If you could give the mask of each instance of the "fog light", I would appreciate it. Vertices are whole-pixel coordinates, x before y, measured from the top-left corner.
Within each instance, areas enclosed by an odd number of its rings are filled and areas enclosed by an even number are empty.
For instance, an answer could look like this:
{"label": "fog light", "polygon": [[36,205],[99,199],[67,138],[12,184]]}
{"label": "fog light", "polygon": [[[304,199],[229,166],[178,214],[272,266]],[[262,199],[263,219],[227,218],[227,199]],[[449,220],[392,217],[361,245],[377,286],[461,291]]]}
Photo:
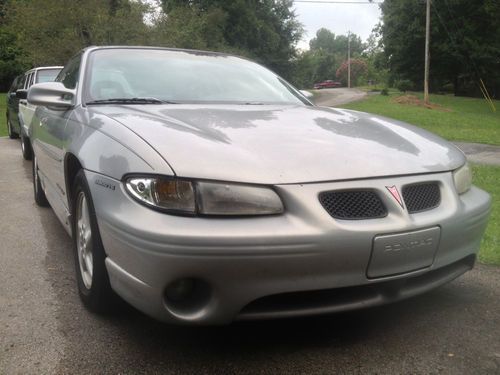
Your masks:
{"label": "fog light", "polygon": [[193,292],[195,288],[195,280],[188,278],[180,279],[171,283],[167,288],[165,292],[167,299],[173,302],[178,302],[187,299]]}
{"label": "fog light", "polygon": [[187,277],[175,280],[168,284],[164,292],[164,304],[167,310],[173,315],[179,319],[187,320],[196,319],[203,315],[212,298],[212,289],[209,283],[200,279],[192,277]]}

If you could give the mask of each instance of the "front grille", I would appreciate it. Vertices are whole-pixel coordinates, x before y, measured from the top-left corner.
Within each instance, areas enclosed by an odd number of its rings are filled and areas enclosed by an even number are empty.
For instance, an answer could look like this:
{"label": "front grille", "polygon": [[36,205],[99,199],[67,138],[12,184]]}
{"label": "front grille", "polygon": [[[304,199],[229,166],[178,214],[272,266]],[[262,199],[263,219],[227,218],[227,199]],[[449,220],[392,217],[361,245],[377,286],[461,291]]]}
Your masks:
{"label": "front grille", "polygon": [[347,191],[336,191],[322,192],[319,196],[320,203],[333,218],[348,220],[356,220],[377,218],[381,218],[387,216],[387,212],[386,208],[377,194],[371,190],[349,190]]}
{"label": "front grille", "polygon": [[404,186],[402,192],[407,209],[409,213],[416,213],[432,209],[439,206],[441,199],[439,185],[435,182],[428,183],[422,183]]}

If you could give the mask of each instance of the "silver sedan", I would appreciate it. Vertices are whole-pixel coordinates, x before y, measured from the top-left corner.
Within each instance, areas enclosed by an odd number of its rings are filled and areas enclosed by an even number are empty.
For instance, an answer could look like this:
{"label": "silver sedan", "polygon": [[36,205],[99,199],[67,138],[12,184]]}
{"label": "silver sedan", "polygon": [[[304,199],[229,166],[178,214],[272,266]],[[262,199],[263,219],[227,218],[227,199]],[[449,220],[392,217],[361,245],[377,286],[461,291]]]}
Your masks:
{"label": "silver sedan", "polygon": [[83,50],[69,61],[54,82],[33,85],[27,99],[38,107],[32,121],[34,193],[37,204],[51,206],[74,242],[78,289],[83,303],[94,312],[110,310],[117,295],[147,314],[163,321],[196,324],[220,324],[238,320],[314,315],[368,307],[412,297],[450,281],[473,267],[490,210],[491,196],[472,185],[471,172],[463,154],[450,143],[417,127],[366,113],[313,106],[303,94],[274,73],[251,61],[230,55],[207,52],[140,47],[94,47]]}

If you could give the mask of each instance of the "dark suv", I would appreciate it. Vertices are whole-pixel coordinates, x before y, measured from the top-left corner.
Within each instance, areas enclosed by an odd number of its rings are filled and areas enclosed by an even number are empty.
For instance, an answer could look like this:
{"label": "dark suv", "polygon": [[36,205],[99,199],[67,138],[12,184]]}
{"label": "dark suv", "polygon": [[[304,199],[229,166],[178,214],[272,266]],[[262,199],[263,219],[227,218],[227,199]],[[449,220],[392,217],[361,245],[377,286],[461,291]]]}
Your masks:
{"label": "dark suv", "polygon": [[23,88],[24,84],[23,80],[25,76],[24,74],[15,78],[7,94],[7,110],[6,108],[7,125],[9,138],[13,139],[18,137],[20,133],[19,112],[19,100],[16,96],[16,91]]}

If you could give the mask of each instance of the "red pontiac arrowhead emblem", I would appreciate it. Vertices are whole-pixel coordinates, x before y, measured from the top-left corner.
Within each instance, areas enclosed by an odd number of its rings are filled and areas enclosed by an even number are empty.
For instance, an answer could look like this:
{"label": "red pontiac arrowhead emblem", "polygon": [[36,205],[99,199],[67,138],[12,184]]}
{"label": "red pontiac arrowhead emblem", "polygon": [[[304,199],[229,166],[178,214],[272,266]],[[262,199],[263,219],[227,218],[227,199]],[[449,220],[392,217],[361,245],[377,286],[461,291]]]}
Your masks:
{"label": "red pontiac arrowhead emblem", "polygon": [[403,209],[404,208],[403,201],[400,195],[398,190],[395,185],[391,186],[386,186],[387,189],[400,205]]}

